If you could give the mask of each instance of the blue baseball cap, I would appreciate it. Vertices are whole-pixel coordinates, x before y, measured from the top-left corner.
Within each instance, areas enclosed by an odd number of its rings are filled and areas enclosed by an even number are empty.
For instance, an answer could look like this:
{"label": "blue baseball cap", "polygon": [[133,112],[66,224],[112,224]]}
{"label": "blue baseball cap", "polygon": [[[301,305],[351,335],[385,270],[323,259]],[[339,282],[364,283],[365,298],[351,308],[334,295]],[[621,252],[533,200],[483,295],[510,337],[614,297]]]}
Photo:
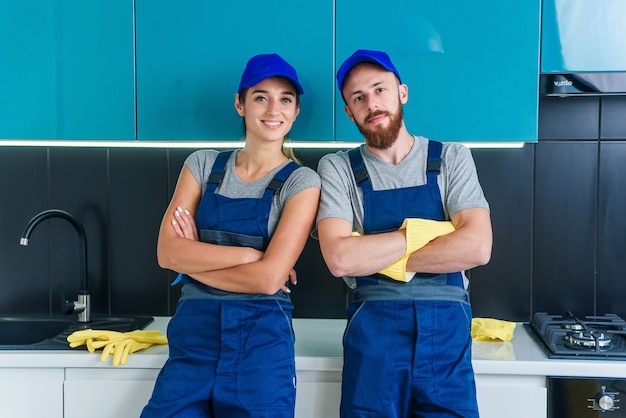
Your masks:
{"label": "blue baseball cap", "polygon": [[304,94],[303,89],[298,79],[296,71],[293,67],[277,54],[261,54],[253,57],[249,60],[242,75],[238,90],[238,94],[244,88],[249,88],[270,77],[284,77],[291,81],[300,95]]}
{"label": "blue baseball cap", "polygon": [[349,72],[357,65],[363,63],[372,63],[380,65],[386,70],[394,73],[401,84],[401,78],[397,70],[386,53],[381,51],[363,50],[358,50],[343,62],[337,73],[338,88],[342,93],[344,81]]}

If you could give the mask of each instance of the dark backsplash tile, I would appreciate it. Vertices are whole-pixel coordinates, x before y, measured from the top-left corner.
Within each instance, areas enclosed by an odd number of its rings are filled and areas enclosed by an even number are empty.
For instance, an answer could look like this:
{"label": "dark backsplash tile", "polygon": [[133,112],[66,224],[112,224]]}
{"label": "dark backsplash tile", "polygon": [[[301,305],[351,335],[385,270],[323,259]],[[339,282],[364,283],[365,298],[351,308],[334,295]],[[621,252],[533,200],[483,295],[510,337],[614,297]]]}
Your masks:
{"label": "dark backsplash tile", "polygon": [[541,97],[539,104],[539,113],[540,111],[538,131],[539,140],[597,140],[599,129],[599,97]]}
{"label": "dark backsplash tile", "polygon": [[607,96],[602,98],[602,109],[600,122],[601,124],[600,136],[602,140],[626,140],[626,96]]}

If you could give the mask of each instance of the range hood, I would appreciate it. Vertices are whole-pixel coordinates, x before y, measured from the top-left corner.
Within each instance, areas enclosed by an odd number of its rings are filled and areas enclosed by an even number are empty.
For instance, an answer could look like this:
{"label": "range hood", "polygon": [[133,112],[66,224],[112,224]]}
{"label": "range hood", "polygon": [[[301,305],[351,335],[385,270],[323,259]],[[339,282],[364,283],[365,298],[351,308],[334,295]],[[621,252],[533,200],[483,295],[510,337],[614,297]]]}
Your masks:
{"label": "range hood", "polygon": [[579,73],[546,73],[540,74],[540,96],[588,96],[611,95],[626,95],[626,72],[581,72]]}
{"label": "range hood", "polygon": [[542,0],[541,66],[540,71],[540,96],[579,96],[626,95],[626,26],[623,22],[626,15],[626,0]]}

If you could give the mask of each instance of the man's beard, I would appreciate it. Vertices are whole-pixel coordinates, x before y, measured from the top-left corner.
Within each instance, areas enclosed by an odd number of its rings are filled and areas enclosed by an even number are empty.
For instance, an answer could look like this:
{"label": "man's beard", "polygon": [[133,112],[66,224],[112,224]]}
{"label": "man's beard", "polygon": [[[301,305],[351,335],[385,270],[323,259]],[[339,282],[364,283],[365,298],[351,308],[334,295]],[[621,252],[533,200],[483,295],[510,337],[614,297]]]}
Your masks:
{"label": "man's beard", "polygon": [[390,121],[389,126],[385,128],[380,126],[371,127],[367,127],[365,123],[362,124],[355,122],[359,130],[364,137],[367,145],[373,148],[384,150],[392,146],[397,139],[400,130],[402,126],[403,116],[403,109],[401,104],[399,103],[397,111],[393,114],[383,111],[375,111],[368,115],[366,119],[367,120],[379,115],[387,115]]}

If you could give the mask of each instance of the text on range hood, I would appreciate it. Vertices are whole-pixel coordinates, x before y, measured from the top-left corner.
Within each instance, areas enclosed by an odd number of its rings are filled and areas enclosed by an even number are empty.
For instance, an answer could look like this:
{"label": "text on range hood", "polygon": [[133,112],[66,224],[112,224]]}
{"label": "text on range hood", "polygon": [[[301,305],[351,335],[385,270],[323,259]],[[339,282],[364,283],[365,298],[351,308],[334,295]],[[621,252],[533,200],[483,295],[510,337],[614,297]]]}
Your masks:
{"label": "text on range hood", "polygon": [[548,73],[540,74],[540,96],[588,96],[611,95],[626,95],[626,72],[582,72],[580,73]]}

